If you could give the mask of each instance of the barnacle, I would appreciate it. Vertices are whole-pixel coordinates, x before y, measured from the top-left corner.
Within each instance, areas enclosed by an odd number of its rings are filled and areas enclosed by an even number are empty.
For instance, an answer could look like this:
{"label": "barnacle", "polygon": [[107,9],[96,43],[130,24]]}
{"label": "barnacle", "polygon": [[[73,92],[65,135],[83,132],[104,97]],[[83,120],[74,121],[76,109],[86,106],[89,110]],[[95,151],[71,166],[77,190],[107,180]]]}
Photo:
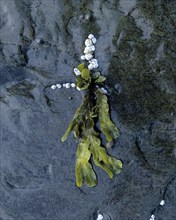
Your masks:
{"label": "barnacle", "polygon": [[[83,181],[89,187],[94,187],[97,183],[97,178],[94,170],[91,163],[91,158],[95,164],[105,170],[111,179],[114,174],[119,174],[122,169],[122,162],[119,160],[109,155],[107,151],[101,144],[100,134],[103,133],[109,143],[113,143],[113,140],[119,137],[119,130],[114,123],[110,120],[108,100],[101,87],[105,83],[106,77],[102,76],[99,72],[91,73],[91,71],[86,67],[84,63],[81,63],[78,67],[74,69],[74,72],[80,72],[80,74],[76,74],[76,85],[79,90],[84,90],[84,95],[82,103],[78,109],[76,110],[75,114],[61,140],[64,141],[67,139],[69,132],[73,132],[74,136],[79,142],[77,152],[77,158],[75,171],[76,181],[76,185],[81,188]],[[97,132],[96,125],[97,121],[99,121],[100,132]],[[89,38],[86,42],[86,44],[91,43]]]}

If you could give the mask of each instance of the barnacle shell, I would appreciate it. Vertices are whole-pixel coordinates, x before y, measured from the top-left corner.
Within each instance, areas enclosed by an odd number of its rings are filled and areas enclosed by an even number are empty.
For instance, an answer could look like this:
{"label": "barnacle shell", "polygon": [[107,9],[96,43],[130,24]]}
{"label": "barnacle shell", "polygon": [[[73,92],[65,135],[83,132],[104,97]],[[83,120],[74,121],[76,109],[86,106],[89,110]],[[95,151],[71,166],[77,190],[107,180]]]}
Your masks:
{"label": "barnacle shell", "polygon": [[70,88],[70,83],[66,83],[66,88]]}
{"label": "barnacle shell", "polygon": [[84,52],[86,54],[92,53],[92,48],[90,47],[85,47]]}
{"label": "barnacle shell", "polygon": [[98,66],[98,63],[97,63],[93,65],[95,67],[93,68],[98,68],[99,64]]}
{"label": "barnacle shell", "polygon": [[76,87],[78,91],[82,90],[78,87]]}
{"label": "barnacle shell", "polygon": [[94,68],[97,68],[98,66],[98,64],[97,59],[92,59],[88,62],[92,65],[93,65]]}
{"label": "barnacle shell", "polygon": [[89,47],[92,49],[90,50],[95,51],[95,46],[93,45]]}
{"label": "barnacle shell", "polygon": [[75,83],[71,83],[71,87],[74,88],[75,88],[76,84]]}
{"label": "barnacle shell", "polygon": [[85,42],[85,46],[88,47],[93,45],[93,44],[91,39],[86,39]]}
{"label": "barnacle shell", "polygon": [[82,75],[81,74],[81,72],[76,68],[74,68],[74,72],[76,76]]}
{"label": "barnacle shell", "polygon": [[90,39],[94,38],[94,35],[93,34],[89,34],[88,37]]}
{"label": "barnacle shell", "polygon": [[85,54],[86,61],[87,60],[88,60],[92,59],[93,55],[91,54]]}
{"label": "barnacle shell", "polygon": [[56,84],[56,87],[60,89],[61,87],[62,89],[62,85],[60,84]]}
{"label": "barnacle shell", "polygon": [[88,67],[89,70],[91,70],[95,67],[91,64],[89,64]]}
{"label": "barnacle shell", "polygon": [[53,90],[57,88],[56,85],[52,85],[51,88],[52,90],[53,88]]}
{"label": "barnacle shell", "polygon": [[94,44],[95,44],[97,40],[96,39],[95,37],[91,39],[93,43]]}
{"label": "barnacle shell", "polygon": [[79,58],[81,58],[81,60],[85,60],[85,55],[83,55]]}
{"label": "barnacle shell", "polygon": [[107,90],[102,87],[101,90],[104,94],[107,94]]}
{"label": "barnacle shell", "polygon": [[97,64],[97,62],[98,64],[97,59],[92,59],[88,62],[92,64]]}

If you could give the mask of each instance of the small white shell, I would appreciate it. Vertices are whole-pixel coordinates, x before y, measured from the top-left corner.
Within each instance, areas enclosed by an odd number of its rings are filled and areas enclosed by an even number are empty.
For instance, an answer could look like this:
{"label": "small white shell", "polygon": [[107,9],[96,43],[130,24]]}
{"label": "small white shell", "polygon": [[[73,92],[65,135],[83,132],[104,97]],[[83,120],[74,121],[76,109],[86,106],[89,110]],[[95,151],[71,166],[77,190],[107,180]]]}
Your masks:
{"label": "small white shell", "polygon": [[95,46],[93,45],[89,47],[92,49],[90,50],[95,51]]}
{"label": "small white shell", "polygon": [[103,220],[104,217],[102,216],[104,215],[98,214],[98,216],[96,220]]}
{"label": "small white shell", "polygon": [[86,54],[92,53],[92,48],[90,47],[85,47],[84,52]]}
{"label": "small white shell", "polygon": [[150,218],[150,220],[155,220],[155,215],[153,213]]}
{"label": "small white shell", "polygon": [[94,38],[94,35],[93,34],[89,34],[88,37],[90,39]]}
{"label": "small white shell", "polygon": [[79,92],[81,90],[78,86],[77,89]]}
{"label": "small white shell", "polygon": [[88,60],[92,59],[93,57],[93,55],[91,54],[85,54],[85,59]]}
{"label": "small white shell", "polygon": [[88,67],[89,70],[91,70],[95,67],[91,64],[89,64]]}
{"label": "small white shell", "polygon": [[92,40],[88,39],[86,39],[85,42],[85,46],[88,47],[93,45]]}
{"label": "small white shell", "polygon": [[163,200],[161,200],[160,204],[162,207],[165,203],[165,201]]}
{"label": "small white shell", "polygon": [[85,60],[85,55],[83,55],[79,58],[81,58],[81,60]]}
{"label": "small white shell", "polygon": [[98,66],[98,63],[94,63],[96,64],[93,64],[94,68],[98,68],[99,64]]}
{"label": "small white shell", "polygon": [[98,63],[97,59],[91,59],[89,62],[89,63],[94,64],[98,64]]}
{"label": "small white shell", "polygon": [[104,94],[107,94],[107,90],[102,87],[101,90]]}
{"label": "small white shell", "polygon": [[94,44],[95,44],[97,40],[96,39],[95,37],[91,39],[93,43]]}
{"label": "small white shell", "polygon": [[57,88],[56,85],[53,85],[52,84],[51,89],[55,90]]}
{"label": "small white shell", "polygon": [[92,59],[88,62],[93,65],[94,68],[97,68],[98,66],[98,64],[97,59]]}
{"label": "small white shell", "polygon": [[71,83],[71,87],[74,88],[75,88],[76,84],[75,83]]}
{"label": "small white shell", "polygon": [[66,84],[63,84],[63,87],[66,87]]}
{"label": "small white shell", "polygon": [[70,83],[66,83],[66,88],[70,88]]}
{"label": "small white shell", "polygon": [[56,87],[60,89],[61,87],[62,89],[62,85],[60,84],[56,84]]}
{"label": "small white shell", "polygon": [[74,72],[76,76],[82,75],[81,74],[81,72],[76,68],[74,68]]}

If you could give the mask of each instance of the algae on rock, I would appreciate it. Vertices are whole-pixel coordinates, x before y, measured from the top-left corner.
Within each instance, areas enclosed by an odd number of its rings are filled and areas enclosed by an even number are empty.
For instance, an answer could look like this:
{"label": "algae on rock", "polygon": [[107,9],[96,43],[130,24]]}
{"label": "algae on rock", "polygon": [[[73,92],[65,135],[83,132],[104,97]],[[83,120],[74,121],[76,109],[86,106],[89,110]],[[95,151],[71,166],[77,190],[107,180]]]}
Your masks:
{"label": "algae on rock", "polygon": [[78,69],[81,73],[81,75],[76,77],[77,87],[81,90],[85,91],[84,95],[83,102],[76,112],[65,133],[62,138],[62,141],[65,141],[70,131],[72,131],[75,137],[79,142],[77,152],[77,157],[75,173],[76,177],[76,185],[81,188],[83,180],[87,186],[92,187],[97,184],[97,180],[95,172],[90,162],[91,156],[95,164],[105,170],[111,179],[113,176],[113,174],[120,174],[122,167],[122,162],[113,157],[108,155],[107,150],[101,146],[100,134],[97,130],[96,125],[97,120],[99,120],[100,127],[100,131],[105,135],[108,142],[112,142],[116,138],[119,136],[119,130],[111,120],[109,114],[109,110],[108,101],[106,96],[100,88],[103,84],[106,79],[106,77],[100,75],[100,73],[98,72],[91,74],[89,69],[86,68],[84,64],[79,64]]}

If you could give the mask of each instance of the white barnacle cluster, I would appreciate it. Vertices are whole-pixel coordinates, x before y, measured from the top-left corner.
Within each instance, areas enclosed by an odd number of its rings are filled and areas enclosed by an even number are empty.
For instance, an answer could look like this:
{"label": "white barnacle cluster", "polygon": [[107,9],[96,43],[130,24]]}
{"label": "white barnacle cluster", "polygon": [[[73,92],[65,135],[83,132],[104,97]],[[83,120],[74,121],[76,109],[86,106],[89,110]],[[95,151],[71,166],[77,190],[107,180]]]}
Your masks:
{"label": "white barnacle cluster", "polygon": [[87,39],[85,40],[85,44],[84,55],[81,56],[81,60],[87,60],[89,62],[88,69],[93,70],[91,69],[98,68],[98,64],[97,59],[94,58],[93,56],[94,56],[93,54],[95,50],[95,46],[94,45],[96,42],[97,41],[93,34],[89,34]]}
{"label": "white barnacle cluster", "polygon": [[54,89],[68,88],[75,88],[76,86],[76,84],[74,83],[62,83],[64,84],[57,83],[59,84],[55,84],[51,85],[51,89],[56,90]]}
{"label": "white barnacle cluster", "polygon": [[[90,70],[92,70],[98,68],[98,63],[97,59],[94,58],[95,44],[97,40],[93,34],[89,34],[87,39],[85,40],[85,44],[84,55],[81,56],[81,60],[84,60],[88,62],[87,68]],[[82,90],[78,87],[77,88],[75,83],[64,83],[62,84],[57,84],[51,85],[51,89],[56,90],[54,89],[69,88],[74,88],[76,87],[78,91]],[[81,72],[78,68],[74,68],[74,72],[77,77],[81,76]],[[101,87],[100,89],[102,93],[107,94],[107,90],[105,88]],[[99,88],[98,85],[97,88]]]}

